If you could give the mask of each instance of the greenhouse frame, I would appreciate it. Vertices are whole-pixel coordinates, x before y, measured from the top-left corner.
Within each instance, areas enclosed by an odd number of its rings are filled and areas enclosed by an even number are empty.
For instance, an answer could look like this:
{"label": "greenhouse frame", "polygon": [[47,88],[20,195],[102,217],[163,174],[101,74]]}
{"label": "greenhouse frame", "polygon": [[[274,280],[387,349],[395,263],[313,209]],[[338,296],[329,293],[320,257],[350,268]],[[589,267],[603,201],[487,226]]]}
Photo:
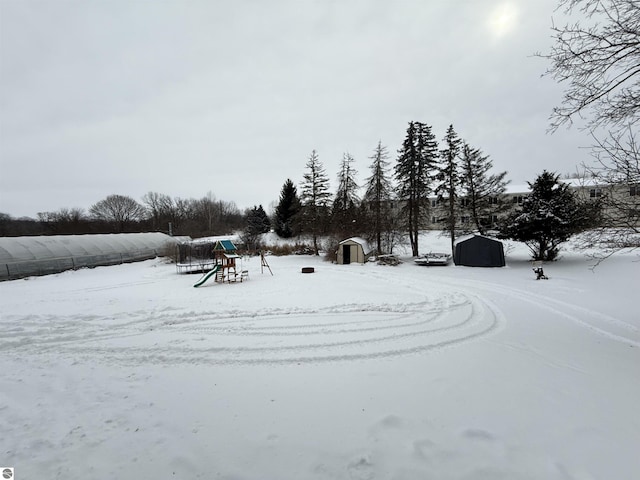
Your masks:
{"label": "greenhouse frame", "polygon": [[17,279],[32,276],[52,274],[74,269],[120,264],[145,260],[164,255],[169,247],[174,248],[177,238],[158,232],[146,233],[101,234],[79,235],[0,237],[0,281]]}

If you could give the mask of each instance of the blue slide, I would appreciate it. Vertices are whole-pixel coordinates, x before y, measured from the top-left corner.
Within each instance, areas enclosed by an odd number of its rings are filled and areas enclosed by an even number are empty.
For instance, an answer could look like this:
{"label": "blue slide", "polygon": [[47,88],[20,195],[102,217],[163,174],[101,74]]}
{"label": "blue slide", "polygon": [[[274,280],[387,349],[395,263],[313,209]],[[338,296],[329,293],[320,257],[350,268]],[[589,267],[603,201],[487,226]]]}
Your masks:
{"label": "blue slide", "polygon": [[202,285],[210,278],[216,274],[219,269],[219,265],[215,265],[212,270],[211,270],[204,275],[198,282],[193,285],[194,287],[198,287]]}

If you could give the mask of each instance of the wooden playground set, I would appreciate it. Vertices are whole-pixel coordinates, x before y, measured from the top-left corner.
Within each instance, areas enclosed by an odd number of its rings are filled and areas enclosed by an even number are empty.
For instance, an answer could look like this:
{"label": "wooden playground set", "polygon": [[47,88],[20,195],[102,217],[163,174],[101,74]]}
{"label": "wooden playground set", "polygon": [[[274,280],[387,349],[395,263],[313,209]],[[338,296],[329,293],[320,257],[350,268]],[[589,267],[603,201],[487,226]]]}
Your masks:
{"label": "wooden playground set", "polygon": [[[200,273],[204,275],[193,285],[198,288],[212,278],[218,283],[231,283],[242,282],[249,279],[249,272],[237,264],[243,259],[237,252],[237,248],[231,240],[218,240],[214,242],[190,242],[177,245],[177,258],[176,267],[178,273]],[[261,252],[261,267],[263,271],[266,266],[273,276],[273,274],[263,254]]]}

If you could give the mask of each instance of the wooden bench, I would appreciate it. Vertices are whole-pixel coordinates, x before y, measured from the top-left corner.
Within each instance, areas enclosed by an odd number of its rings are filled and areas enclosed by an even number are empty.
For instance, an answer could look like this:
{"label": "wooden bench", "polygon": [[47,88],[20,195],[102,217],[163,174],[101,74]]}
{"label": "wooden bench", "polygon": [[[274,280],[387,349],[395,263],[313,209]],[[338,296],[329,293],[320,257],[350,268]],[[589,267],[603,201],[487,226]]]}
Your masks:
{"label": "wooden bench", "polygon": [[249,279],[249,274],[248,270],[243,270],[240,272],[234,272],[230,271],[227,275],[227,279],[229,283],[238,281],[242,282]]}

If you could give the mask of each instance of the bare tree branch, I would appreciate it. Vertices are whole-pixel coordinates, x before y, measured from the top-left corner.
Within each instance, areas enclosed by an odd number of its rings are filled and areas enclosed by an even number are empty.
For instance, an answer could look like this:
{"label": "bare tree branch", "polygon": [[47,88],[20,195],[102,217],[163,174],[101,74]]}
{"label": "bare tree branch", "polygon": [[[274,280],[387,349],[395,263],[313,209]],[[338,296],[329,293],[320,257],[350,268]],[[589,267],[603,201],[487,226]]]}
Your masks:
{"label": "bare tree branch", "polygon": [[561,27],[551,26],[555,43],[549,53],[537,55],[550,61],[551,65],[545,74],[566,85],[562,103],[552,110],[550,130],[555,131],[559,126],[572,123],[576,117],[588,119],[587,128],[592,131],[599,127],[619,128],[636,125],[640,119],[640,3],[636,0],[560,0],[560,5],[568,15],[577,9],[585,15],[589,25],[578,23]]}

